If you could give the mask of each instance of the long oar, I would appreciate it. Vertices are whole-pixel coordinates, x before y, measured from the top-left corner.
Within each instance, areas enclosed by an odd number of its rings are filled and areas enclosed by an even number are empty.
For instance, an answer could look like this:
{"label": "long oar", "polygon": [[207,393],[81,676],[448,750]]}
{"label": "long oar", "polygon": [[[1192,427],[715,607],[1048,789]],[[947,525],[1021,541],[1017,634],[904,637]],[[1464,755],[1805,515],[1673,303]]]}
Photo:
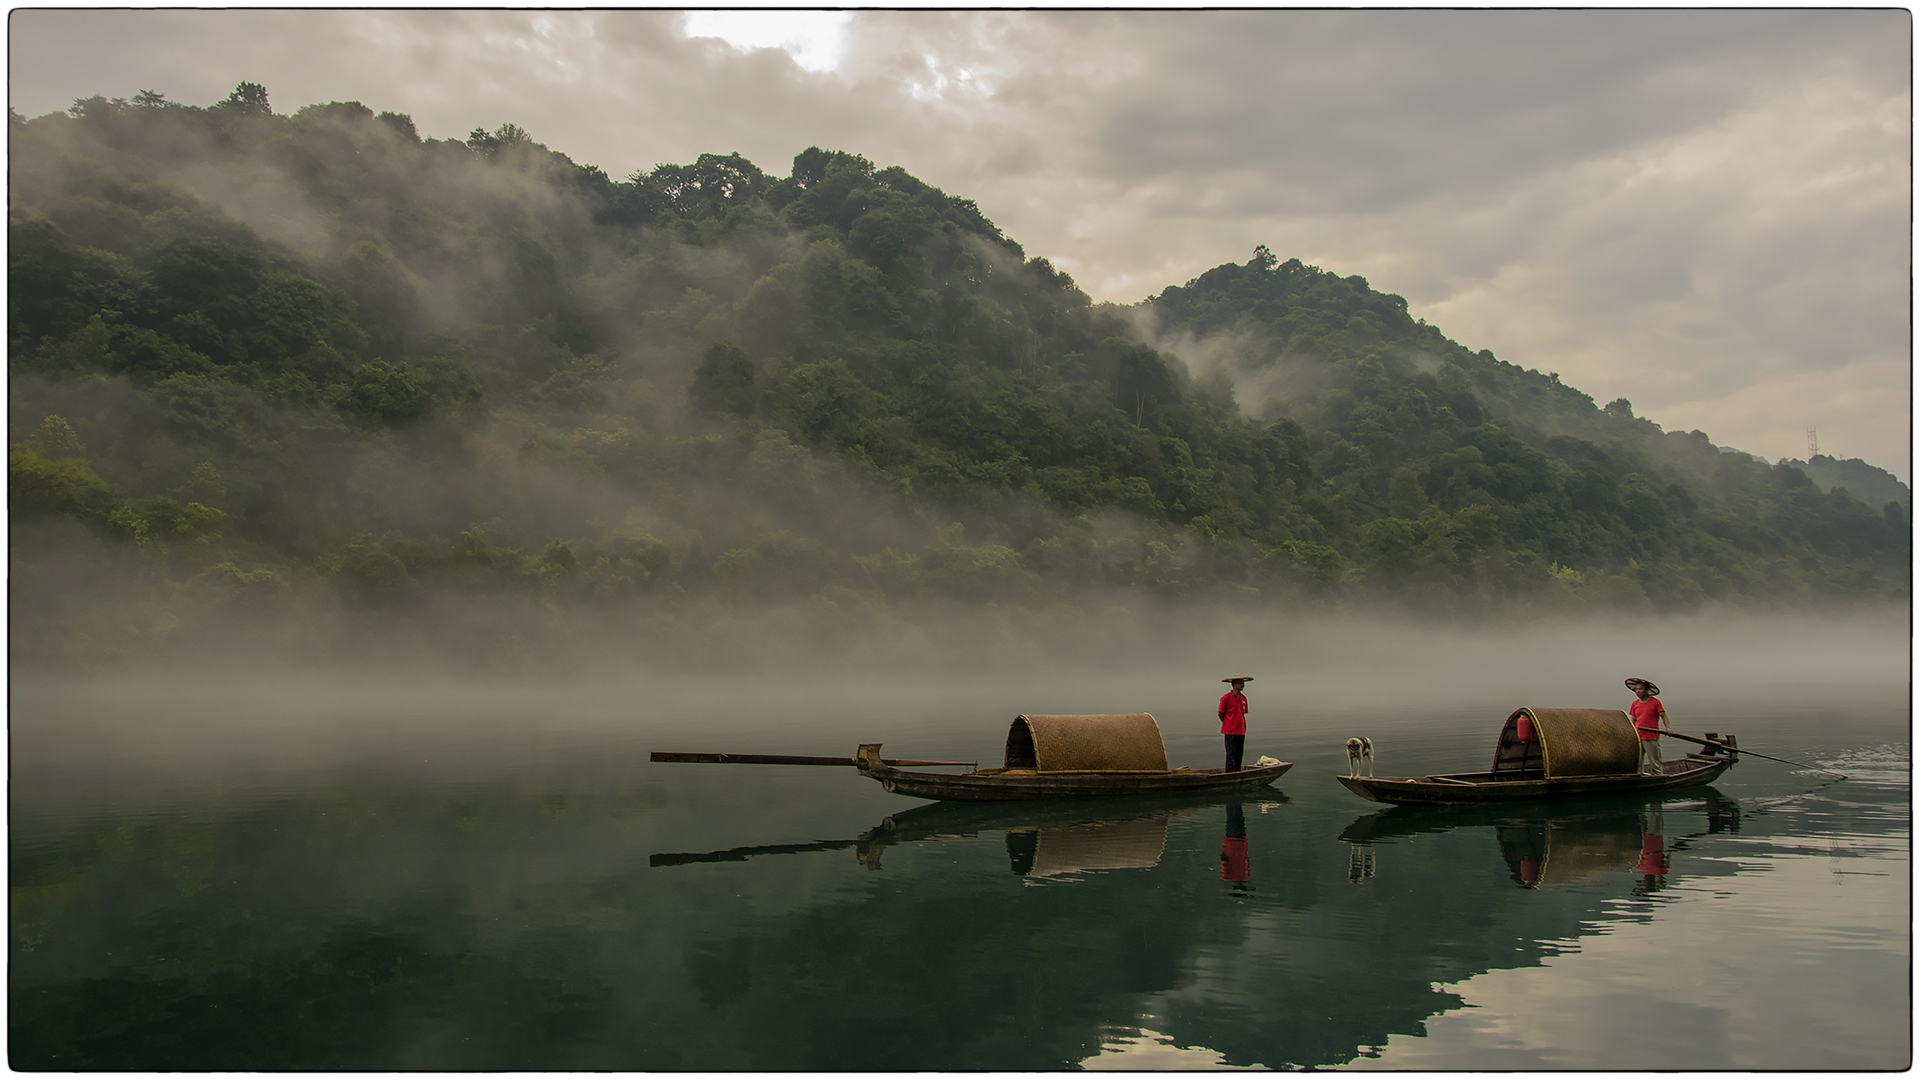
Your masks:
{"label": "long oar", "polygon": [[[806,765],[823,766],[857,766],[857,759],[838,757],[727,753],[687,753],[654,751],[650,754],[652,762]],[[904,759],[882,759],[882,763],[890,767],[917,767],[951,765],[978,766],[976,761],[935,761]]]}
{"label": "long oar", "polygon": [[1825,771],[1846,779],[1845,775],[1833,770],[1763,754],[1737,747],[1729,747],[1723,743],[1711,742],[1706,740],[1669,731],[1661,731],[1661,735],[1704,746],[1724,750],[1732,754],[1753,756],[1815,771]]}

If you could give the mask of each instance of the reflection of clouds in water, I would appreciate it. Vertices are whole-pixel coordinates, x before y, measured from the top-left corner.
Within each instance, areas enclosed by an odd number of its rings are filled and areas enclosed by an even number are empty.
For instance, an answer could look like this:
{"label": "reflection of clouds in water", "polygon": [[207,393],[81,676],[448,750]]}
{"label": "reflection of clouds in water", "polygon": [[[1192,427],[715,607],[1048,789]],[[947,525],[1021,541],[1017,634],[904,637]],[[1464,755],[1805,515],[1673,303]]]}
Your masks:
{"label": "reflection of clouds in water", "polygon": [[1824,760],[1817,759],[1818,764],[1829,766],[1842,772],[1853,782],[1906,788],[1911,782],[1911,766],[1908,747],[1884,744],[1879,746],[1854,748]]}
{"label": "reflection of clouds in water", "polygon": [[[1893,1069],[1908,1062],[1908,1027],[1882,1024],[1888,1002],[1908,999],[1908,937],[1876,928],[1904,926],[1910,892],[1905,875],[1838,878],[1819,859],[1775,859],[1770,872],[1714,881],[1711,890],[1688,883],[1672,886],[1656,918],[1582,938],[1577,949],[1547,957],[1540,966],[1497,970],[1446,987],[1475,1007],[1450,1011],[1427,1021],[1425,1037],[1394,1035],[1378,1057],[1361,1057],[1344,1067],[1394,1070],[1571,1068],[1592,1069]],[[1833,912],[1832,919],[1811,919],[1809,912]]]}
{"label": "reflection of clouds in water", "polygon": [[1266,1065],[1237,1066],[1226,1063],[1222,1054],[1204,1047],[1185,1047],[1176,1045],[1174,1038],[1140,1027],[1119,1036],[1103,1039],[1101,1052],[1080,1062],[1079,1068],[1090,1071],[1176,1071],[1266,1069]]}

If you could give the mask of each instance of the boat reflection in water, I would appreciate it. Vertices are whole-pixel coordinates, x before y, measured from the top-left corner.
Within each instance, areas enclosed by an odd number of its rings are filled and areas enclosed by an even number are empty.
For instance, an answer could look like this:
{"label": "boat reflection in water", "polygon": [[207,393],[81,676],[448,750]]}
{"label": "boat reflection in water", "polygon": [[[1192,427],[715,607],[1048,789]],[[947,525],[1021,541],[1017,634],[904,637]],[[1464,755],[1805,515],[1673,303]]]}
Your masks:
{"label": "boat reflection in water", "polygon": [[1171,811],[1145,817],[1047,826],[1024,825],[1009,827],[1004,834],[1012,873],[1031,878],[1061,877],[1088,871],[1149,868],[1157,866],[1164,851]]}
{"label": "boat reflection in water", "polygon": [[1222,845],[1221,876],[1242,896],[1252,891],[1243,804],[1253,802],[1265,812],[1289,801],[1283,794],[1267,791],[1255,800],[1242,795],[1163,800],[1141,799],[1107,799],[1036,803],[937,803],[889,816],[856,838],[805,843],[754,846],[699,853],[658,853],[650,858],[651,867],[739,861],[758,856],[852,849],[863,867],[878,871],[887,847],[933,840],[972,838],[996,831],[1004,834],[1011,873],[1036,881],[1101,871],[1157,867],[1165,851],[1169,822],[1214,807],[1225,806],[1227,823]]}
{"label": "boat reflection in water", "polygon": [[1604,815],[1497,825],[1494,833],[1514,882],[1530,889],[1591,882],[1609,875],[1635,871],[1653,878],[1663,878],[1671,869],[1671,857],[1666,850],[1663,815],[1657,805],[1646,808]]}
{"label": "boat reflection in water", "polygon": [[[1357,883],[1375,873],[1377,843],[1463,828],[1490,828],[1514,883],[1527,890],[1590,883],[1612,875],[1639,874],[1642,881],[1631,890],[1640,896],[1664,889],[1674,853],[1683,847],[1688,837],[1671,839],[1664,821],[1667,802],[1626,803],[1612,800],[1485,807],[1416,808],[1402,807],[1367,815],[1351,823],[1339,837],[1350,845],[1349,880]],[[1739,832],[1739,804],[1708,787],[1699,797],[1673,803],[1674,808],[1705,809],[1709,833]]]}

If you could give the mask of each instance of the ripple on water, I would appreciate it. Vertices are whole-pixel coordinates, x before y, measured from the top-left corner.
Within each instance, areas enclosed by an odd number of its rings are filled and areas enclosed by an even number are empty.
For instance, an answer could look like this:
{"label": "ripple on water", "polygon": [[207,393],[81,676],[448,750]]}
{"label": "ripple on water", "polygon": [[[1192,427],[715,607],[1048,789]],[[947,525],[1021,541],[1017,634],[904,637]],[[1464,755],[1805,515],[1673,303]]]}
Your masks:
{"label": "ripple on water", "polygon": [[1850,782],[1905,789],[1911,785],[1911,765],[1908,747],[1901,745],[1883,744],[1878,746],[1857,748],[1843,752],[1823,763],[1845,774]]}

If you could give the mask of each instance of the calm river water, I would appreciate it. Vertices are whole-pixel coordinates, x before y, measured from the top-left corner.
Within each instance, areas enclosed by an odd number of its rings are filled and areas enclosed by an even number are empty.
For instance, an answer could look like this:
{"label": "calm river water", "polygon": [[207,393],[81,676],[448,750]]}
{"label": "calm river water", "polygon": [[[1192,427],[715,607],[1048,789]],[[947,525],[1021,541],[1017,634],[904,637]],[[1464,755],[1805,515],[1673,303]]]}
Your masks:
{"label": "calm river water", "polygon": [[[1283,677],[1254,682],[1249,751],[1299,762],[1274,788],[1237,799],[1004,806],[930,805],[890,795],[849,769],[649,764],[652,749],[838,754],[880,740],[889,755],[997,760],[1015,712],[1154,711],[1176,764],[1217,765],[1213,678],[869,685],[632,682],[613,689],[554,685],[109,684],[13,687],[9,1054],[14,1069],[1014,1070],[1264,1067],[1427,1069],[1903,1069],[1911,1063],[1909,722],[1905,672],[1877,684],[1755,691],[1668,688],[1678,730],[1736,732],[1745,748],[1843,771],[1847,779],[1747,757],[1715,786],[1669,797],[1420,812],[1363,802],[1336,784],[1349,734],[1373,738],[1381,776],[1485,768],[1500,722],[1514,706],[1626,705],[1617,681],[1485,691],[1483,703],[1434,704],[1411,692],[1294,694]],[[1478,695],[1472,680],[1445,688],[1448,701]]]}

